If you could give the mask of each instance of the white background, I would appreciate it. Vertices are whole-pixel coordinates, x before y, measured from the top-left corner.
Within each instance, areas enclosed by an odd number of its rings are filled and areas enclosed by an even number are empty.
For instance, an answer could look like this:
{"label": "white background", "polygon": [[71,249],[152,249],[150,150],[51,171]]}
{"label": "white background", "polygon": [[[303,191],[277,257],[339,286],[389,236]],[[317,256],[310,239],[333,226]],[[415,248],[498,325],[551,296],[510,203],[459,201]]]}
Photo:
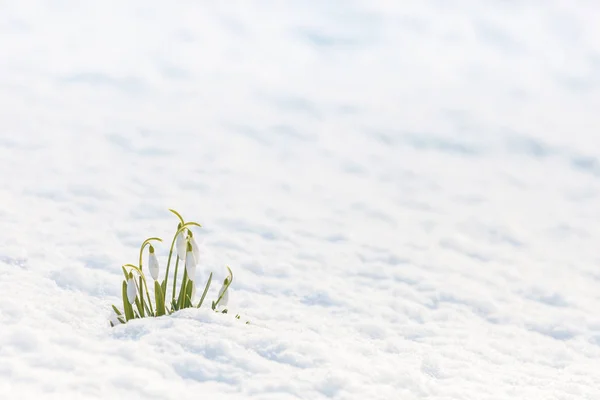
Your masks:
{"label": "white background", "polygon": [[[24,399],[588,399],[600,399],[600,223],[600,5],[593,1],[252,1],[13,1],[0,1],[0,399]],[[160,236],[170,243],[177,221],[166,209],[173,208],[204,226],[194,231],[204,247],[199,273],[223,279],[226,264],[235,272],[229,309],[252,321],[251,326],[204,308],[109,328],[110,304],[120,304],[121,264],[137,262],[138,245],[148,236]],[[169,247],[166,243],[156,248],[164,271]]]}

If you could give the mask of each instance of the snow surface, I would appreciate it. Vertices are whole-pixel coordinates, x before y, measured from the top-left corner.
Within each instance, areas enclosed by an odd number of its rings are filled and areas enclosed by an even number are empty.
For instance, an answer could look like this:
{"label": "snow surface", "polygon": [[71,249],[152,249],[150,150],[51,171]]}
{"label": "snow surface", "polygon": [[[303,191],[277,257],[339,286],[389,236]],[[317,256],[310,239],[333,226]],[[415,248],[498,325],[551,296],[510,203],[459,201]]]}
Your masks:
{"label": "snow surface", "polygon": [[[0,399],[600,399],[600,133],[600,4],[591,0],[467,1],[171,1],[5,1],[0,7]],[[121,264],[137,261],[138,244],[152,234],[170,240],[177,221],[168,207],[205,226],[195,232],[204,245],[202,267],[224,277],[226,263],[235,271],[229,307],[252,324],[206,310],[187,310],[170,317],[137,321],[112,329],[107,325],[111,304],[120,304]],[[156,247],[164,268],[168,246]]]}

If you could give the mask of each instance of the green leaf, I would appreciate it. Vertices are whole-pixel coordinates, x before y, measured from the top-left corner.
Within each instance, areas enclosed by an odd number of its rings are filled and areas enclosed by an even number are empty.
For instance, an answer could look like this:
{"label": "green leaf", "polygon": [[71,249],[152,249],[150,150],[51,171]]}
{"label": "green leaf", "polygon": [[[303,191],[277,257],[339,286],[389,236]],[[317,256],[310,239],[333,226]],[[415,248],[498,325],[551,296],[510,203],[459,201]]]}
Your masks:
{"label": "green leaf", "polygon": [[167,280],[166,278],[162,281],[161,286],[161,291],[163,295],[163,300],[162,298],[163,305],[165,302],[165,298],[166,290]]}
{"label": "green leaf", "polygon": [[176,289],[177,283],[177,279],[179,263],[179,258],[177,255],[175,263],[175,268],[173,278],[172,298],[174,301],[175,299]]}
{"label": "green leaf", "polygon": [[[144,305],[145,305],[143,293],[142,289],[143,287],[142,277],[140,276],[139,278],[138,295],[141,306],[139,309],[140,310],[140,314],[142,318],[145,316],[144,311]],[[150,314],[149,309],[148,312]]]}
{"label": "green leaf", "polygon": [[[112,308],[113,309],[117,316],[118,321],[123,324],[126,322],[125,317],[116,306],[112,305],[111,304]],[[112,320],[111,323],[112,325]]]}
{"label": "green leaf", "polygon": [[154,316],[154,314],[150,308],[149,307],[147,302],[144,302],[144,308],[148,316]]}
{"label": "green leaf", "polygon": [[180,309],[184,308],[184,297],[187,284],[189,280],[188,277],[187,272],[184,268],[184,272],[180,289],[177,302],[178,308]]}
{"label": "green leaf", "polygon": [[128,321],[134,318],[134,314],[133,312],[132,305],[129,303],[127,295],[127,281],[123,281],[122,288],[122,294],[124,306],[124,310],[126,321]]}
{"label": "green leaf", "polygon": [[186,284],[186,294],[185,292],[186,300],[184,306],[184,308],[187,308],[192,306],[191,301],[192,292],[194,283],[192,281],[188,280],[188,281]]}
{"label": "green leaf", "polygon": [[157,282],[159,281],[155,281],[155,288],[156,310],[156,316],[161,316],[165,315],[165,308],[163,294],[161,287],[161,285]]}
{"label": "green leaf", "polygon": [[[136,306],[138,315],[143,315],[143,309],[139,300],[139,296],[136,296],[135,301]],[[134,311],[135,313],[135,310]]]}
{"label": "green leaf", "polygon": [[212,279],[213,273],[211,272],[210,274],[206,285],[200,300],[198,304],[197,308],[200,308],[201,307],[209,289]]}

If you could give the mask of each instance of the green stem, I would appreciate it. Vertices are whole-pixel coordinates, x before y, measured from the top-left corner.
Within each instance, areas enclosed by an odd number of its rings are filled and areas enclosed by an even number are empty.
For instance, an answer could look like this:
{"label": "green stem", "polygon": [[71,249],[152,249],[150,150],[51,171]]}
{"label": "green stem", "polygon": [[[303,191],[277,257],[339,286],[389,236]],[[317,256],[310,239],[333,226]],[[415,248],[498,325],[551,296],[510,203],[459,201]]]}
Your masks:
{"label": "green stem", "polygon": [[142,244],[140,248],[139,257],[139,268],[142,269],[142,261],[143,251],[146,246],[150,244],[151,241],[157,241],[162,242],[162,239],[157,237],[153,237],[146,239]]}
{"label": "green stem", "polygon": [[143,318],[144,316],[144,308],[146,305],[144,301],[144,297],[142,289],[143,289],[142,283],[142,279],[143,278],[139,277],[139,285],[138,285],[136,281],[136,286],[139,286],[138,291],[139,291],[140,296],[139,296],[141,308],[140,310],[140,314]]}
{"label": "green stem", "polygon": [[[172,301],[175,301],[176,286],[177,280],[178,266],[179,262],[179,258],[177,258],[175,266],[173,281],[172,297]],[[184,273],[185,275],[185,270]]]}
{"label": "green stem", "polygon": [[201,297],[199,302],[197,308],[200,308],[202,305],[207,293],[211,283],[213,273],[211,272],[208,279],[207,283]]}
{"label": "green stem", "polygon": [[184,272],[181,285],[177,303],[178,304],[178,308],[181,309],[185,308],[185,296],[186,290],[189,280],[186,269]]}
{"label": "green stem", "polygon": [[169,211],[173,213],[178,217],[181,222],[182,225],[185,224],[183,217],[176,211],[173,209],[168,209]]}
{"label": "green stem", "polygon": [[[167,284],[168,282],[170,268],[170,264],[175,244],[177,236],[177,232],[176,233],[172,241],[168,258],[168,260],[166,268],[165,278],[162,284],[163,300],[164,301],[166,301]],[[178,257],[175,258],[177,258],[176,263],[175,269],[177,272]],[[181,222],[178,226],[178,230],[176,231],[178,232],[182,225]],[[174,279],[174,283],[176,281],[175,277]]]}
{"label": "green stem", "polygon": [[178,212],[173,209],[169,209],[169,211],[176,215],[180,221],[176,233],[173,238],[169,253],[166,269],[165,279],[162,284],[162,288],[163,296],[166,297],[166,293],[169,274],[170,268],[170,264],[175,244],[179,230],[185,223],[183,218]]}

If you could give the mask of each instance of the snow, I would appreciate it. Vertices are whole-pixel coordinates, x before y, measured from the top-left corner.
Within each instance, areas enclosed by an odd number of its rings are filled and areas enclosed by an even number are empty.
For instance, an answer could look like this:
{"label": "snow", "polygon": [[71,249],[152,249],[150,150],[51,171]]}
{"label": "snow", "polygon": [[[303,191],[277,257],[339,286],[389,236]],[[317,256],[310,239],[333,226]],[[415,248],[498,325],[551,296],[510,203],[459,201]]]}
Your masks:
{"label": "snow", "polygon": [[[0,14],[0,399],[18,399],[594,399],[600,398],[600,276],[598,250],[600,205],[600,57],[600,5],[589,1],[357,1],[247,2],[49,1],[2,1]],[[136,262],[139,244],[150,235],[171,241],[177,222],[168,207],[204,225],[194,231],[203,255],[198,273],[214,272],[221,283],[228,264],[235,274],[226,315],[204,308],[109,328],[111,304],[121,305],[122,264]],[[164,269],[169,245],[154,246]],[[213,284],[208,299],[216,298],[220,284]]]}

